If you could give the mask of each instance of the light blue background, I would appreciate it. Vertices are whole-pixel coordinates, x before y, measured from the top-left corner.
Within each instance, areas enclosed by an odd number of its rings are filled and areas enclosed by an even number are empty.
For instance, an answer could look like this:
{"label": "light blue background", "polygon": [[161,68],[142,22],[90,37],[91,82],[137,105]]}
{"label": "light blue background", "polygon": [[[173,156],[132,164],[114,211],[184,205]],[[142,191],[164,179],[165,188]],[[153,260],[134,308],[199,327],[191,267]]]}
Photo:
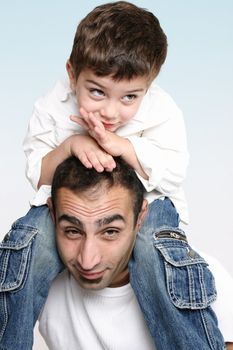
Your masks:
{"label": "light blue background", "polygon": [[[232,253],[233,235],[233,208],[232,204],[233,186],[233,64],[233,1],[199,0],[194,1],[176,0],[159,0],[157,1],[132,1],[137,5],[150,9],[158,18],[168,37],[169,43],[169,51],[167,60],[158,79],[158,83],[169,92],[183,111],[187,129],[189,147],[191,158],[185,185],[190,211],[190,224],[186,231],[193,243],[201,249],[216,256],[233,275]],[[1,236],[7,231],[12,221],[26,212],[33,193],[24,175],[25,160],[21,145],[35,100],[53,86],[54,82],[65,73],[65,62],[69,55],[76,26],[80,19],[95,6],[106,1],[41,0],[37,1],[33,0],[15,1],[8,0],[0,3],[0,60],[1,134],[0,141],[1,163],[1,223],[0,232]],[[42,350],[43,345],[39,345],[38,349]]]}

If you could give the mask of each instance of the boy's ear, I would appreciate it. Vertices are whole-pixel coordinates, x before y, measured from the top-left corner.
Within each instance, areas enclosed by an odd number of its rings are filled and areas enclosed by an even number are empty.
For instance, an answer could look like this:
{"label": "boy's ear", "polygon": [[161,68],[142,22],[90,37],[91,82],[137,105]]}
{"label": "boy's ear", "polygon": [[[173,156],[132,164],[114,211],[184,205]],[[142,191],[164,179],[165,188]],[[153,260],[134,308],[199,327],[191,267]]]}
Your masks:
{"label": "boy's ear", "polygon": [[146,215],[148,211],[148,201],[145,199],[144,198],[142,205],[141,210],[138,217],[136,225],[136,229],[139,230],[141,226],[142,225]]}
{"label": "boy's ear", "polygon": [[55,223],[55,215],[54,211],[51,197],[50,196],[47,200],[47,204],[50,212],[51,217],[54,223]]}
{"label": "boy's ear", "polygon": [[76,81],[74,71],[70,61],[68,60],[66,64],[66,69],[69,77],[70,87],[73,90],[71,91],[75,91],[76,85]]}

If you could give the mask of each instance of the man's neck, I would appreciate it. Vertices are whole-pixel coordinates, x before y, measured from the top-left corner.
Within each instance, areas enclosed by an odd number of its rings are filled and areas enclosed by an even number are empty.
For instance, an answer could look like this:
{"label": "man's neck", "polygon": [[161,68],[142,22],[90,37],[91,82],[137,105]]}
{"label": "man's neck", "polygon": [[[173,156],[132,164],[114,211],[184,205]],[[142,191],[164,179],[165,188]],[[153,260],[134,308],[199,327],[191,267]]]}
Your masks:
{"label": "man's neck", "polygon": [[114,288],[121,287],[129,283],[129,272],[127,267],[120,275],[119,278],[114,280],[108,288]]}

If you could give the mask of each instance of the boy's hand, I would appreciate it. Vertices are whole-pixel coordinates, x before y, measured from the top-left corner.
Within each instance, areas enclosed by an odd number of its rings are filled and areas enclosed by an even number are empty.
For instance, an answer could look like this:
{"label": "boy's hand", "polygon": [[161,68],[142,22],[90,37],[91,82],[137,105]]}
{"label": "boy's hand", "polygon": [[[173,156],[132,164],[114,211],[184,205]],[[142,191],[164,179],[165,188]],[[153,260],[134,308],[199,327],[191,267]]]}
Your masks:
{"label": "boy's hand", "polygon": [[96,171],[101,172],[105,170],[108,171],[112,171],[116,165],[114,160],[112,156],[104,151],[93,138],[87,135],[74,135],[69,138],[69,152],[80,160],[85,167],[90,168],[94,167]]}
{"label": "boy's hand", "polygon": [[90,112],[90,113],[86,112],[83,108],[80,108],[80,112],[82,115],[82,117],[75,116],[71,116],[70,119],[75,122],[82,126],[83,128],[87,130],[90,136],[95,139],[95,140],[99,145],[102,148],[109,154],[113,156],[122,156],[125,151],[129,141],[105,129],[103,124],[98,117],[97,113]]}
{"label": "boy's hand", "polygon": [[97,113],[90,113],[86,112],[83,108],[80,108],[80,112],[82,117],[75,116],[71,116],[70,119],[80,125],[87,130],[90,136],[96,141],[100,148],[107,152],[108,155],[115,156],[121,156],[128,164],[132,166],[137,173],[145,179],[148,180],[148,176],[145,172],[138,160],[136,153],[133,146],[131,142],[126,138],[121,137],[114,133],[106,130]]}

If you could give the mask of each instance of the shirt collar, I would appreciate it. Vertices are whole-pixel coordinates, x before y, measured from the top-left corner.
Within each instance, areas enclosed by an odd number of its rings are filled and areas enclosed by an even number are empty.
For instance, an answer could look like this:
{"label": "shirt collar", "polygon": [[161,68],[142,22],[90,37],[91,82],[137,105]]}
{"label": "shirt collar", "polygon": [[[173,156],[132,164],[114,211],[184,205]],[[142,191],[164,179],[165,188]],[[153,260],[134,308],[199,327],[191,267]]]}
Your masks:
{"label": "shirt collar", "polygon": [[64,78],[63,80],[58,81],[57,86],[57,95],[60,101],[63,102],[67,101],[69,97],[69,96],[73,94],[73,91],[71,90],[68,78]]}

